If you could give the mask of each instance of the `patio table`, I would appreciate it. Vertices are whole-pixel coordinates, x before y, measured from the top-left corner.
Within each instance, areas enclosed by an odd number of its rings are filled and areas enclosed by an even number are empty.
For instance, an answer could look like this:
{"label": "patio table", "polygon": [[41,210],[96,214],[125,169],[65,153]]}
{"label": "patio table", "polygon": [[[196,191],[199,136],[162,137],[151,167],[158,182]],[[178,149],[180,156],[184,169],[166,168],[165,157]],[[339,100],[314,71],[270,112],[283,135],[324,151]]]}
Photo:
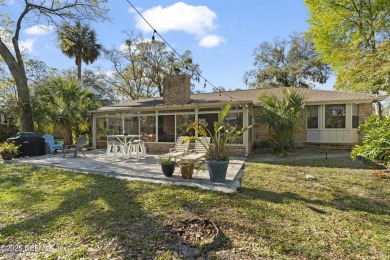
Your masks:
{"label": "patio table", "polygon": [[130,147],[131,143],[134,139],[139,139],[140,137],[140,135],[107,135],[107,140],[108,144],[111,140],[112,143],[112,141],[120,143],[124,147],[125,151],[125,154],[127,154]]}

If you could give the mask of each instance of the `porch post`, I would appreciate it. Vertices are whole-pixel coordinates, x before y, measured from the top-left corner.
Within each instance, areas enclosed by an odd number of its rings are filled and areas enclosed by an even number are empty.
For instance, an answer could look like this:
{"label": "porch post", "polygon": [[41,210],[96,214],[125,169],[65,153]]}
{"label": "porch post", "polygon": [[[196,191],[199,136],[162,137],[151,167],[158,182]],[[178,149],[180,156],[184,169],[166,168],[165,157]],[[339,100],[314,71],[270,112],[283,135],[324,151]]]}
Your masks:
{"label": "porch post", "polygon": [[96,120],[96,116],[94,115],[93,114],[92,130],[92,137],[93,149],[96,149],[97,145],[97,134],[95,133],[97,133],[96,129],[97,131]]}
{"label": "porch post", "polygon": [[[243,143],[245,147],[245,156],[248,156],[249,152],[249,139],[248,137],[249,131],[245,131],[243,134]],[[246,104],[244,105],[243,106],[243,127],[249,126],[248,125],[249,122],[248,117],[248,111],[247,104]]]}

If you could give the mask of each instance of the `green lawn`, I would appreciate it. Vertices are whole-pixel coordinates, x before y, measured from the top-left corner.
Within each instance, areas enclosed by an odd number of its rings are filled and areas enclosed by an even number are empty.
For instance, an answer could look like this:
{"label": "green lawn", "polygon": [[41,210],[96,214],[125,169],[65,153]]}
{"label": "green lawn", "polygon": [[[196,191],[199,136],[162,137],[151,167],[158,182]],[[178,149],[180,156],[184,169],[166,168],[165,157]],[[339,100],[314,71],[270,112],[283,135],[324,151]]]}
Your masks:
{"label": "green lawn", "polygon": [[[41,250],[21,250],[17,256],[32,258],[92,258],[167,259],[176,258],[177,238],[168,231],[168,225],[187,218],[208,218],[213,220],[229,239],[223,247],[209,253],[210,258],[251,259],[261,258],[302,259],[322,258],[327,259],[390,259],[390,190],[389,179],[382,179],[372,176],[371,171],[361,161],[353,162],[348,159],[318,159],[288,162],[288,164],[247,163],[241,187],[234,195],[191,188],[123,181],[98,175],[77,174],[65,171],[12,164],[0,164],[0,257],[9,258],[11,247],[36,245]],[[306,180],[305,174],[314,175],[318,180]]]}

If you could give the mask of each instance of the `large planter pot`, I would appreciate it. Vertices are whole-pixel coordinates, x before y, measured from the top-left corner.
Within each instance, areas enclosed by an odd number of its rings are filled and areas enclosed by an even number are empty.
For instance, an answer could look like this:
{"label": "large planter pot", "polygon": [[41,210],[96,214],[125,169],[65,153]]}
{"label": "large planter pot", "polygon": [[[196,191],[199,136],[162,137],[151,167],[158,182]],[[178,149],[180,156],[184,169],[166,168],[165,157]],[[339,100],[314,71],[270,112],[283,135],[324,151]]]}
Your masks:
{"label": "large planter pot", "polygon": [[162,164],[161,166],[163,174],[167,177],[171,177],[172,176],[175,169],[175,164],[173,163],[171,164]]}
{"label": "large planter pot", "polygon": [[194,168],[194,165],[192,164],[180,164],[180,168],[183,180],[184,179],[192,179],[193,172]]}
{"label": "large planter pot", "polygon": [[215,161],[217,162],[211,161],[206,161],[207,166],[208,168],[210,179],[213,182],[224,182],[226,179],[227,172],[229,161]]}

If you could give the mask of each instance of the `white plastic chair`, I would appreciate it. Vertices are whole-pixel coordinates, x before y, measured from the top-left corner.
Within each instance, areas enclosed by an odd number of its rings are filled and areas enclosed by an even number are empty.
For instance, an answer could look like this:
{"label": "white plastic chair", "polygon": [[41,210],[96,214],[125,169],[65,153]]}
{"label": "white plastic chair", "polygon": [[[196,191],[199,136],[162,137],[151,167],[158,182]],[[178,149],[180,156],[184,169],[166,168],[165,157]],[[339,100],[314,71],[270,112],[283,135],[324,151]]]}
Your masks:
{"label": "white plastic chair", "polygon": [[127,153],[126,157],[129,158],[135,158],[139,159],[142,156],[146,155],[146,149],[144,145],[144,142],[140,140],[132,140],[127,150]]}
{"label": "white plastic chair", "polygon": [[117,141],[114,139],[108,139],[107,142],[107,147],[105,157],[106,159],[113,158],[115,161],[118,157],[118,153],[122,155],[122,157],[125,157],[126,155],[126,149],[122,143]]}
{"label": "white plastic chair", "polygon": [[183,142],[186,137],[187,136],[179,136],[177,139],[175,146],[175,148],[171,148],[168,153],[160,155],[160,159],[161,157],[166,158],[174,158],[176,162],[176,159],[187,154],[189,149],[189,142],[187,142],[183,143]]}

